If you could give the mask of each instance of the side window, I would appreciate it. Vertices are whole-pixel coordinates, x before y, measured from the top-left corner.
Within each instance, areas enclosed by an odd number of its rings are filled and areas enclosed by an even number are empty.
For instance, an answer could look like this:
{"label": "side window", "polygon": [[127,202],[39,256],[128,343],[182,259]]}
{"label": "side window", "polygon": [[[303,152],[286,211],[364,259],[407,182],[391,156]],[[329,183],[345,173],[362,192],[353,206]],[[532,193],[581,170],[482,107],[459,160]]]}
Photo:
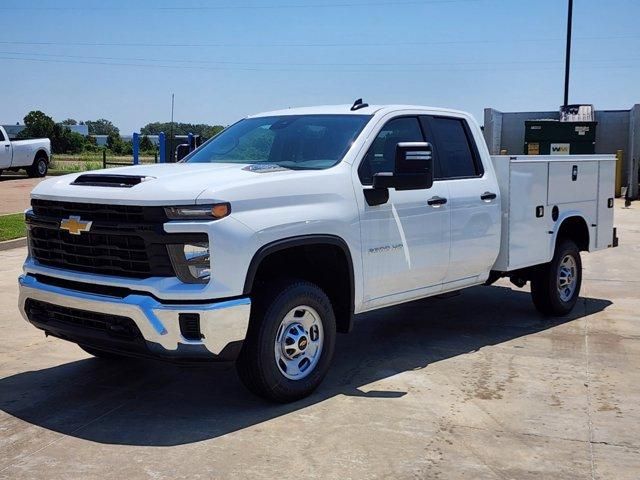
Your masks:
{"label": "side window", "polygon": [[397,143],[402,142],[423,142],[423,136],[417,117],[401,117],[389,121],[378,134],[361,163],[358,170],[359,177],[363,185],[371,185],[373,180],[373,175],[380,172],[393,172],[395,161],[395,151]]}
{"label": "side window", "polygon": [[4,142],[5,140],[4,136],[2,131],[0,129],[0,142]]}
{"label": "side window", "polygon": [[438,165],[435,173],[436,178],[443,179],[480,176],[482,173],[482,169],[475,146],[471,141],[464,120],[455,118],[433,117],[428,120],[436,140]]}

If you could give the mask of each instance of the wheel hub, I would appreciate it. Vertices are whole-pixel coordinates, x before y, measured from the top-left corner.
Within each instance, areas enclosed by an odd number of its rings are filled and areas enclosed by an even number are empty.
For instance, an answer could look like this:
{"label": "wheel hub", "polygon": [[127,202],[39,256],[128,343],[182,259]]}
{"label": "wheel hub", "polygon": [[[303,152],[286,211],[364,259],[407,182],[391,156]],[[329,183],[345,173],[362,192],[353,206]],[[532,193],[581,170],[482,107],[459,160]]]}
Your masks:
{"label": "wheel hub", "polygon": [[305,377],[310,374],[318,363],[322,351],[323,341],[323,334],[322,323],[319,315],[313,308],[306,306],[301,306],[291,310],[283,319],[278,329],[274,346],[275,360],[281,373],[287,378],[297,380]]}
{"label": "wheel hub", "polygon": [[309,342],[304,328],[301,324],[296,322],[288,327],[281,343],[283,353],[287,358],[292,359],[301,355],[307,347]]}
{"label": "wheel hub", "polygon": [[577,263],[572,255],[566,255],[561,261],[558,269],[557,284],[558,293],[563,302],[569,301],[572,297],[575,291],[577,284],[576,277],[577,279]]}

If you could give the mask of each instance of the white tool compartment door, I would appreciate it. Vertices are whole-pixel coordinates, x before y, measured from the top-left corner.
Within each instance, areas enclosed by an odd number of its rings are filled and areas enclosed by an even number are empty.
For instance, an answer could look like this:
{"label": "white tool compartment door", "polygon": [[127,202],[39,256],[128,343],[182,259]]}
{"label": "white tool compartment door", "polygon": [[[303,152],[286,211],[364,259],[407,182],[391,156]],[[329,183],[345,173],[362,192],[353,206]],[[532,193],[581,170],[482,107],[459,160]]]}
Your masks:
{"label": "white tool compartment door", "polygon": [[[549,224],[551,216],[551,210],[547,206],[547,192],[548,162],[526,162],[512,161],[510,172],[509,241],[509,270],[546,262],[548,258],[550,245]],[[545,210],[540,212],[540,206]]]}
{"label": "white tool compartment door", "polygon": [[614,212],[613,203],[615,183],[615,161],[600,161],[599,165],[598,208],[596,246],[597,249],[603,249],[611,246],[613,239],[613,223]]}
{"label": "white tool compartment door", "polygon": [[592,161],[576,160],[575,162],[565,161],[550,161],[549,168],[549,186],[548,201],[550,205],[588,201],[596,201],[598,178],[598,162]]}

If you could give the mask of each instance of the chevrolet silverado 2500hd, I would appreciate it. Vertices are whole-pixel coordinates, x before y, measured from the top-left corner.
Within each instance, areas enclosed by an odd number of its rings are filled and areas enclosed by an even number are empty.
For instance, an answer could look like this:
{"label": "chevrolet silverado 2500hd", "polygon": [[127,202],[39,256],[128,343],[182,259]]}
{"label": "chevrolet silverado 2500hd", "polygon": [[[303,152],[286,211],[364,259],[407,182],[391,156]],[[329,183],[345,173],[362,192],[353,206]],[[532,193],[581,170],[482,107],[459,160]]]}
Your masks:
{"label": "chevrolet silverado 2500hd", "polygon": [[25,169],[30,177],[44,177],[47,172],[51,154],[50,141],[49,139],[10,140],[8,135],[4,128],[0,125],[0,176],[4,170],[9,170],[16,171],[20,169]]}
{"label": "chevrolet silverado 2500hd", "polygon": [[305,396],[318,386],[332,362],[336,332],[350,332],[355,314],[491,282],[507,276],[519,287],[531,281],[533,304],[545,315],[564,315],[574,307],[581,287],[581,252],[614,247],[617,241],[613,225],[614,156],[490,157],[479,127],[470,115],[461,112],[416,106],[370,106],[357,102],[353,105],[292,109],[251,116],[232,125],[178,163],[128,167],[59,177],[40,183],[32,193],[32,208],[26,212],[29,234],[29,252],[20,281],[20,309],[27,320],[45,333],[70,341],[97,357],[148,356],[181,361],[236,359],[241,379],[253,392],[276,401],[289,401]]}

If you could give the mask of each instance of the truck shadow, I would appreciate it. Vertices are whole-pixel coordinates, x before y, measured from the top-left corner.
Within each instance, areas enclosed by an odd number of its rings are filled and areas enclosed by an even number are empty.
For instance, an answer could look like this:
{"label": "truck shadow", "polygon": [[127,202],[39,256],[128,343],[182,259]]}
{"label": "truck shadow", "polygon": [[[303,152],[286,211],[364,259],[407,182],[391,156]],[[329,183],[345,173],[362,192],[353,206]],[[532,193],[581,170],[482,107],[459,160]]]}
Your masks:
{"label": "truck shadow", "polygon": [[459,296],[446,299],[428,299],[363,315],[358,317],[353,334],[339,335],[332,369],[318,391],[307,399],[289,405],[273,405],[253,396],[242,387],[231,364],[211,367],[179,367],[168,364],[135,360],[111,363],[89,358],[37,371],[25,372],[0,380],[0,409],[26,422],[67,435],[107,444],[158,446],[180,445],[214,438],[291,413],[338,395],[373,397],[393,399],[408,394],[401,391],[362,391],[361,387],[402,372],[419,369],[442,360],[546,330],[604,310],[612,302],[583,297],[570,316],[550,320],[542,317],[533,308],[528,293],[501,287],[477,287],[464,292]]}

